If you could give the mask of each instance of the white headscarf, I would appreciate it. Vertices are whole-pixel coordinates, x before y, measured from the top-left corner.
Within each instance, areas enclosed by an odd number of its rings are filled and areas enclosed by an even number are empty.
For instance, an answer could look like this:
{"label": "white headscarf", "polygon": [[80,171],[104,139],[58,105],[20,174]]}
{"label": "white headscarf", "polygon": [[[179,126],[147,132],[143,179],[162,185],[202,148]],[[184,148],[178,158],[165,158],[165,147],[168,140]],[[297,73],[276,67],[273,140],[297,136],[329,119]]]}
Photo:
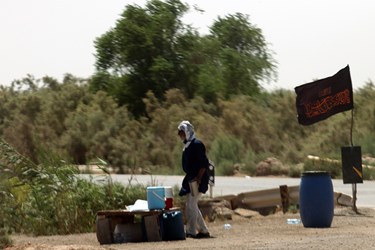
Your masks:
{"label": "white headscarf", "polygon": [[185,144],[184,149],[188,147],[191,142],[195,137],[195,134],[193,125],[188,121],[182,121],[178,126],[178,130],[184,132],[186,136],[186,140]]}

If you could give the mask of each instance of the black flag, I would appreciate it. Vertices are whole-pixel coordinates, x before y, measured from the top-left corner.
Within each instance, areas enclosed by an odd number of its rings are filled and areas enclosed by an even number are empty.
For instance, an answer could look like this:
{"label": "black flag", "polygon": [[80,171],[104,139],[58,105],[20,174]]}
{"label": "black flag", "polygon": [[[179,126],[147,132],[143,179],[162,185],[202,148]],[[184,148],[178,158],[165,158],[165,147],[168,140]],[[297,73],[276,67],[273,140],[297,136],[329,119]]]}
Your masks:
{"label": "black flag", "polygon": [[349,65],[336,73],[335,75],[296,87],[295,91],[297,95],[296,102],[298,117],[298,122],[303,125],[310,125],[325,119],[337,113],[353,109],[353,96],[352,85],[349,67]]}

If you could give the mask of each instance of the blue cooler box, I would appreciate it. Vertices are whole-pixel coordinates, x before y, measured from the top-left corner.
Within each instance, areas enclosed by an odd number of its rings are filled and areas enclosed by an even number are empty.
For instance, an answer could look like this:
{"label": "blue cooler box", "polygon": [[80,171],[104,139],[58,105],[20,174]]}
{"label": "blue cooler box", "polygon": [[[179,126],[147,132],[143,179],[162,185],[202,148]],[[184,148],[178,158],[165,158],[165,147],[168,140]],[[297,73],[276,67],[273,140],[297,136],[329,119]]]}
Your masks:
{"label": "blue cooler box", "polygon": [[147,195],[148,209],[152,210],[153,209],[164,209],[165,207],[165,190],[163,186],[157,186],[153,187],[147,187]]}

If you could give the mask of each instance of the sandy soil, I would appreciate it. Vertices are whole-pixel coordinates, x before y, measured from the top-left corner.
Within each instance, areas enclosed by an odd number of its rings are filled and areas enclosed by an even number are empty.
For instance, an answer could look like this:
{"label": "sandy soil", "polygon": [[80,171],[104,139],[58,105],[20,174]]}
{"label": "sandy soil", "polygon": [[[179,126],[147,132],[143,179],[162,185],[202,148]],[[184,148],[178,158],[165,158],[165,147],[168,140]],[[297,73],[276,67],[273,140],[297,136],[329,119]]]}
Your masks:
{"label": "sandy soil", "polygon": [[[287,218],[300,218],[298,213],[296,214],[279,212],[273,215],[265,216],[257,215],[250,218],[246,218],[238,216],[234,216],[232,220],[226,221],[219,220],[209,223],[210,230],[213,238],[207,239],[188,239],[184,241],[131,243],[106,245],[100,245],[96,238],[96,234],[91,233],[87,234],[60,236],[36,237],[31,237],[20,235],[13,237],[15,245],[7,250],[19,250],[23,249],[32,250],[40,249],[65,250],[91,250],[144,249],[162,250],[175,249],[269,249],[344,249],[375,249],[375,209],[369,208],[358,208],[359,214],[354,213],[351,208],[335,208],[334,216],[332,224],[330,228],[306,228],[301,224],[287,224]],[[232,226],[229,230],[224,229],[224,223],[228,223]]]}

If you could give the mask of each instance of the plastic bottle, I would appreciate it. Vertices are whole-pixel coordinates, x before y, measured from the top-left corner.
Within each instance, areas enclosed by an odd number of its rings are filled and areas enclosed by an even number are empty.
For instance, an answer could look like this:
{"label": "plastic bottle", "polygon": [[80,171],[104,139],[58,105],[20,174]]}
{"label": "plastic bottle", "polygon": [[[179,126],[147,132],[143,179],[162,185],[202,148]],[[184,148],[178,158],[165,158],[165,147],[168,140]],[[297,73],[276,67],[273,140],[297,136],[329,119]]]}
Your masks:
{"label": "plastic bottle", "polygon": [[227,230],[231,229],[232,225],[231,227],[231,224],[227,223],[225,224],[224,225],[224,229]]}
{"label": "plastic bottle", "polygon": [[301,220],[299,219],[293,218],[295,219],[287,219],[287,224],[297,224],[301,223]]}

